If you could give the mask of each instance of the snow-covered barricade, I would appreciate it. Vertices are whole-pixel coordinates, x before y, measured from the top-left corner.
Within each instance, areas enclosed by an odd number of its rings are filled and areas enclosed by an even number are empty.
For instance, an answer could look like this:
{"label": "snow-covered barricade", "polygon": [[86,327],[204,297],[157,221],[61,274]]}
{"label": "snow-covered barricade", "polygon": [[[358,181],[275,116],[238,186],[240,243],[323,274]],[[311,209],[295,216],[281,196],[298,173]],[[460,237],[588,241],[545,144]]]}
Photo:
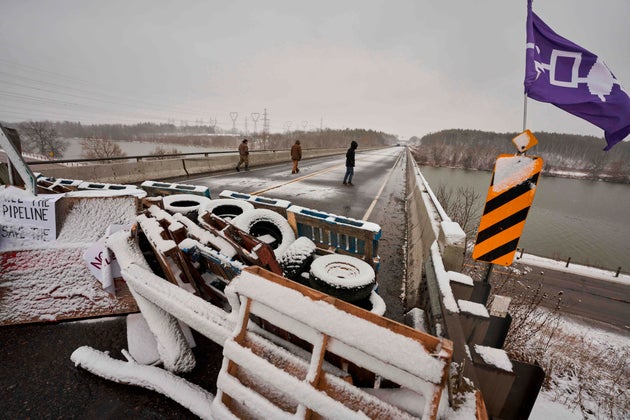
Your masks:
{"label": "snow-covered barricade", "polygon": [[[307,417],[312,415],[384,418],[436,418],[439,410],[447,406],[445,392],[452,350],[450,342],[382,318],[384,304],[375,292],[378,258],[375,253],[381,229],[376,225],[299,208],[287,219],[269,208],[248,210],[229,222],[202,207],[196,210],[197,221],[154,199],[148,199],[131,232],[120,231],[105,241],[119,261],[122,275],[137,300],[148,327],[156,338],[159,356],[165,368],[174,373],[191,370],[190,353],[180,324],[184,323],[224,347],[224,364],[217,383],[218,394],[212,402],[212,413],[207,413],[209,394],[193,389],[187,397],[163,384],[178,384],[178,380],[139,366],[133,354],[128,354],[128,373],[119,362],[89,348],[80,348],[72,356],[74,363],[114,381],[128,381],[160,392],[179,402],[201,417]],[[381,388],[380,384],[401,397],[382,398],[362,387]],[[326,294],[313,289],[313,277],[327,285]],[[414,394],[412,406],[404,404]],[[336,288],[344,292],[335,298]],[[359,285],[364,288],[357,298]]]}

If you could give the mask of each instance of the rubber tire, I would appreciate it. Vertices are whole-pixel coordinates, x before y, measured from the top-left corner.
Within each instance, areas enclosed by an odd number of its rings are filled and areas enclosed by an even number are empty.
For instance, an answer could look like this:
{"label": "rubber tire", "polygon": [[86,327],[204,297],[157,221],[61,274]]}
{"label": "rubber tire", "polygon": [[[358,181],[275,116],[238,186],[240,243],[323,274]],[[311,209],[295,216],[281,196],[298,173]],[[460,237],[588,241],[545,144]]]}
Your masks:
{"label": "rubber tire", "polygon": [[196,214],[212,200],[204,196],[189,194],[174,194],[166,196],[162,198],[164,209],[171,213],[180,213],[186,216],[190,217],[194,216],[194,220],[196,220]]}
{"label": "rubber tire", "polygon": [[[336,254],[332,254],[319,257],[312,262],[310,272],[310,283],[311,287],[335,297],[348,302],[355,302],[369,297],[375,285],[376,281],[374,269],[368,264],[358,258],[346,255]],[[349,281],[355,281],[358,277],[364,277],[361,284],[353,286],[343,286],[343,278]]]}
{"label": "rubber tire", "polygon": [[229,199],[213,199],[205,206],[205,210],[228,221],[232,220],[236,217],[246,212],[254,209],[253,205],[247,201],[235,199]]}
{"label": "rubber tire", "polygon": [[243,213],[232,220],[231,223],[238,228],[255,237],[259,237],[268,234],[274,237],[275,241],[271,246],[277,259],[284,254],[288,248],[296,239],[293,230],[286,219],[281,215],[269,209],[254,209]]}
{"label": "rubber tire", "polygon": [[316,251],[317,246],[308,237],[300,237],[289,246],[284,254],[278,258],[278,262],[282,268],[284,276],[292,280],[303,284],[308,285],[308,282],[300,276],[304,272],[308,272]]}

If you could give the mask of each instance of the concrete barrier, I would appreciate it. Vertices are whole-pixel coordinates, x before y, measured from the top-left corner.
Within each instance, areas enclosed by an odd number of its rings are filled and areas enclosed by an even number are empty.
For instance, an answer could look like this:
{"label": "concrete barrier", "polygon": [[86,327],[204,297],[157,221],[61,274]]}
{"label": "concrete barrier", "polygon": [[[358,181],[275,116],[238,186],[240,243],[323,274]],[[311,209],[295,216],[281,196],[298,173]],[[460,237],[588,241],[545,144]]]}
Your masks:
{"label": "concrete barrier", "polygon": [[[165,179],[210,173],[218,171],[234,169],[238,161],[238,154],[234,153],[212,155],[202,158],[168,159],[160,159],[135,162],[112,162],[106,164],[48,168],[41,172],[46,176],[56,178],[79,179],[87,181],[94,181],[112,183],[137,183],[152,179],[164,180]],[[250,156],[250,167],[262,166],[275,163],[290,162],[290,152],[286,150],[270,151],[251,151]],[[347,148],[339,148],[335,149],[303,149],[303,159],[335,155],[344,156]]]}

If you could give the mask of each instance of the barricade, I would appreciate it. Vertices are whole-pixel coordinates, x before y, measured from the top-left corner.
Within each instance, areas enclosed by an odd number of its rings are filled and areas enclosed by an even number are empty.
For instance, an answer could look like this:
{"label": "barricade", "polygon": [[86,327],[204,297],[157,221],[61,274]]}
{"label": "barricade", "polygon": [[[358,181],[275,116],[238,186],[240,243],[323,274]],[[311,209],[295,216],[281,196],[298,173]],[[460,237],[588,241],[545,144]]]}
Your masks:
{"label": "barricade", "polygon": [[196,185],[179,184],[154,181],[147,180],[142,183],[140,187],[150,195],[165,195],[180,194],[184,193],[203,196],[211,198],[210,190],[208,187]]}
{"label": "barricade", "polygon": [[287,210],[287,219],[298,237],[303,236],[308,237],[319,247],[341,253],[350,255],[364,259],[369,264],[377,271],[380,264],[380,258],[378,254],[378,243],[382,233],[380,226],[374,223],[355,219],[338,216],[328,213],[292,205]]}
{"label": "barricade", "polygon": [[220,198],[228,198],[244,200],[250,202],[256,208],[262,208],[269,209],[278,213],[287,218],[287,210],[292,204],[286,200],[275,199],[253,195],[226,190],[224,190],[219,195]]}

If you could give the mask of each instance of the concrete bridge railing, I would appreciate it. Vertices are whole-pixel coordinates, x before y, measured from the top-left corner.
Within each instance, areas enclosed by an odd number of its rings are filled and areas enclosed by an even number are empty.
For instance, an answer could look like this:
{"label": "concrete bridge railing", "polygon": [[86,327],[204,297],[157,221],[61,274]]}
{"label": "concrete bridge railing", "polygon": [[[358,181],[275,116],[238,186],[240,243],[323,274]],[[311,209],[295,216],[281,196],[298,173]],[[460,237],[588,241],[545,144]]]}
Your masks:
{"label": "concrete bridge railing", "polygon": [[[68,167],[49,167],[40,170],[42,174],[48,177],[74,179],[121,184],[141,182],[147,180],[158,180],[195,175],[225,170],[234,169],[238,161],[238,153],[232,153],[211,155],[207,157],[192,157],[172,159],[163,159],[135,161],[116,161],[106,164],[88,165]],[[250,167],[291,161],[289,151],[285,150],[255,151],[250,154]],[[303,149],[303,159],[334,155],[345,155],[346,147],[336,149]]]}
{"label": "concrete bridge railing", "polygon": [[544,374],[540,367],[510,360],[502,348],[511,319],[507,311],[489,313],[486,308],[489,285],[461,273],[465,252],[465,234],[461,227],[450,219],[435,196],[408,148],[406,165],[407,257],[406,301],[409,308],[419,308],[423,313],[430,333],[453,340],[453,361],[459,368],[453,388],[465,382],[462,377],[476,388],[481,390],[488,413],[493,418],[527,418],[536,399]]}

